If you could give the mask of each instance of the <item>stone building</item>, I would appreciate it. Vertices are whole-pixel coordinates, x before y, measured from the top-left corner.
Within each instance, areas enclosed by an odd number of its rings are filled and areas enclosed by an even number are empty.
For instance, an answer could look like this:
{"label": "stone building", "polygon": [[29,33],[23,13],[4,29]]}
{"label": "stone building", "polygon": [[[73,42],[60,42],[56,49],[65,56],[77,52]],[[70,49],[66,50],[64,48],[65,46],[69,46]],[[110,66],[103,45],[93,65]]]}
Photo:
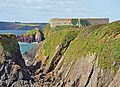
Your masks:
{"label": "stone building", "polygon": [[94,25],[101,24],[105,24],[109,23],[109,18],[74,18],[76,19],[68,18],[63,18],[65,19],[61,18],[54,18],[50,19],[50,26],[53,27],[66,25],[70,25],[83,26]]}

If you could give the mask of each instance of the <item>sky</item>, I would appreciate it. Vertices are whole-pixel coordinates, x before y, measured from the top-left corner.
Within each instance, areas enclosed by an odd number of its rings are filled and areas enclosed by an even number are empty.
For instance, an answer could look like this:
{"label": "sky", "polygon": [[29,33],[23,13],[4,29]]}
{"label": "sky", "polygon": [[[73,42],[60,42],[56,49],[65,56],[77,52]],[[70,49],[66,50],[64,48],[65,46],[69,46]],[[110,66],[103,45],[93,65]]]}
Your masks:
{"label": "sky", "polygon": [[95,17],[105,17],[110,18],[110,22],[115,21],[120,19],[120,0],[0,0],[0,21],[4,21],[23,22],[36,22],[38,23],[49,22],[49,19],[52,18],[76,18],[80,17],[84,18]]}

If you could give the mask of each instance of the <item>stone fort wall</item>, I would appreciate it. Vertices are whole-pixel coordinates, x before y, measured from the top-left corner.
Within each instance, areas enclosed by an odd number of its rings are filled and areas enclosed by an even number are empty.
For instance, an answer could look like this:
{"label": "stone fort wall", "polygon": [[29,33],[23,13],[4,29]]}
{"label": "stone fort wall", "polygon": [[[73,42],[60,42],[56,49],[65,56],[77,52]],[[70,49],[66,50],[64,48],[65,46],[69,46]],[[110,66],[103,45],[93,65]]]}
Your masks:
{"label": "stone fort wall", "polygon": [[101,24],[105,24],[109,23],[109,19],[107,18],[82,18],[76,19],[78,18],[74,19],[68,18],[64,19],[60,18],[54,18],[50,19],[50,26],[53,27],[67,25],[74,25],[83,26],[94,25]]}

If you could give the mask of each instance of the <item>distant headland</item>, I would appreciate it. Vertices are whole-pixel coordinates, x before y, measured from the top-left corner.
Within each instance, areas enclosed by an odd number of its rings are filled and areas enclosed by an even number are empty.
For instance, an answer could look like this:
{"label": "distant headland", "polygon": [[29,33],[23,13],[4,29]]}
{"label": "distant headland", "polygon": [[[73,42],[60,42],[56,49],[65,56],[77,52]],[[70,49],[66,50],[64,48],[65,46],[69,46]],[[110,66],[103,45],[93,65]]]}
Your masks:
{"label": "distant headland", "polygon": [[38,28],[42,30],[47,23],[29,23],[15,22],[1,22],[0,20],[0,30],[30,30],[34,28]]}

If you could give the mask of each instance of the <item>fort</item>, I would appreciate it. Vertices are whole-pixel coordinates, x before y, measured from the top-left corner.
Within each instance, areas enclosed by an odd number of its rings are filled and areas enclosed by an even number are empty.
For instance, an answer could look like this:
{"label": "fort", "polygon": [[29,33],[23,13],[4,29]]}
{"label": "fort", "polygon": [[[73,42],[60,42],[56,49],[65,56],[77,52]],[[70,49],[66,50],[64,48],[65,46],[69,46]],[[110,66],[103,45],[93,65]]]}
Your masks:
{"label": "fort", "polygon": [[50,26],[53,27],[60,26],[69,25],[82,26],[96,25],[101,24],[105,24],[109,23],[109,18],[54,18],[50,19]]}

